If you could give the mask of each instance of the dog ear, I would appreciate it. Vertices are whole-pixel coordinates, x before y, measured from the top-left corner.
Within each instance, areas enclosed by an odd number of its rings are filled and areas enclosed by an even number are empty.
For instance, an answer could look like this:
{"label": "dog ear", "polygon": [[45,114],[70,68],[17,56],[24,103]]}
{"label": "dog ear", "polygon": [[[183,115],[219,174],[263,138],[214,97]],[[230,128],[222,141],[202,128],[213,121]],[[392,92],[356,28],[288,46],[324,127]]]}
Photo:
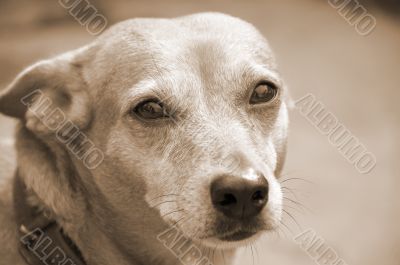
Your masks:
{"label": "dog ear", "polygon": [[50,60],[41,61],[29,67],[20,74],[15,79],[0,95],[0,112],[6,115],[18,118],[25,122],[26,127],[34,132],[42,134],[48,134],[64,121],[68,120],[80,128],[85,127],[90,120],[90,106],[89,97],[86,84],[82,77],[82,68],[81,64],[74,62],[72,54],[66,54]]}

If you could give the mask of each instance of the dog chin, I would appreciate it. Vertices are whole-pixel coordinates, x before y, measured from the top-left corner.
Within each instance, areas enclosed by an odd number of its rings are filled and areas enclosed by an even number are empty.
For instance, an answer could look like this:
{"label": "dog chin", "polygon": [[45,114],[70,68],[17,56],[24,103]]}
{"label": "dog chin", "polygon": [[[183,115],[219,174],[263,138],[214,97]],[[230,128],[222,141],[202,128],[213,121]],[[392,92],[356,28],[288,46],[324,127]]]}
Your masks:
{"label": "dog chin", "polygon": [[231,249],[240,247],[248,245],[253,243],[262,235],[262,231],[257,232],[253,232],[237,231],[239,232],[232,233],[228,235],[208,237],[209,238],[202,239],[198,242],[207,247],[208,247],[220,249]]}

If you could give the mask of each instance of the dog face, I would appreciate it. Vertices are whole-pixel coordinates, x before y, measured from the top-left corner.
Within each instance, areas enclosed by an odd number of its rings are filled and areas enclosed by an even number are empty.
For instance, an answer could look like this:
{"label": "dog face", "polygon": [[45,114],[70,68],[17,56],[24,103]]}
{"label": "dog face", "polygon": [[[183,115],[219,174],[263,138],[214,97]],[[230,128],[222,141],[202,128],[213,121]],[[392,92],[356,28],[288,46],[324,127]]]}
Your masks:
{"label": "dog face", "polygon": [[[171,225],[176,223],[185,234],[206,244],[222,243],[227,247],[255,235],[261,230],[273,229],[280,221],[282,192],[276,179],[283,161],[283,145],[286,135],[287,115],[283,97],[283,86],[274,66],[271,52],[266,43],[250,25],[236,19],[214,15],[187,18],[173,22],[160,21],[150,32],[142,33],[143,42],[137,42],[137,36],[126,36],[123,43],[119,40],[111,45],[117,48],[118,54],[112,53],[98,59],[107,62],[117,56],[122,59],[114,64],[118,80],[109,82],[103,93],[115,89],[112,105],[121,107],[108,138],[106,157],[113,157],[114,167],[123,168],[127,178],[144,178],[146,189],[145,198],[149,205],[158,209],[163,219]],[[130,80],[121,84],[121,80]]]}
{"label": "dog face", "polygon": [[[68,117],[73,117],[88,137],[104,153],[104,161],[89,171],[94,181],[104,195],[120,211],[130,210],[133,197],[141,195],[147,204],[140,207],[152,207],[158,211],[161,219],[170,225],[177,225],[187,236],[205,245],[233,247],[255,238],[261,231],[274,229],[280,221],[282,194],[277,180],[284,160],[287,119],[284,86],[277,72],[272,53],[266,42],[252,26],[238,19],[219,14],[201,14],[170,20],[149,20],[145,19],[123,22],[110,29],[88,47],[60,57],[56,63],[64,72],[56,77],[64,76],[62,83],[68,83],[66,103],[54,94],[59,88],[46,93],[60,105],[79,100],[79,107],[64,107]],[[33,122],[29,123],[28,111],[28,128],[44,136]],[[41,69],[38,74],[42,80],[45,69]],[[48,65],[53,69],[56,62],[52,61]],[[142,209],[131,209],[140,215]]]}

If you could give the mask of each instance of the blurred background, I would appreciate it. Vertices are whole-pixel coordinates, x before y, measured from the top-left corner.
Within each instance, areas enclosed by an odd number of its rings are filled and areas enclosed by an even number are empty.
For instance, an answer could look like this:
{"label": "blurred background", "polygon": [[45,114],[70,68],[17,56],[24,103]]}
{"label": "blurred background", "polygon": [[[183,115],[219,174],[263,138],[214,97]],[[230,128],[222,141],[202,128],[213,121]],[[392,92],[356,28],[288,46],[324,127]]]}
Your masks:
{"label": "blurred background", "polygon": [[[206,11],[218,11],[240,17],[254,24],[267,38],[276,54],[281,71],[291,91],[294,101],[310,92],[349,129],[377,158],[377,165],[369,174],[360,174],[329,142],[327,137],[323,135],[295,109],[290,111],[291,125],[287,161],[283,175],[286,197],[293,200],[285,200],[286,213],[279,234],[266,235],[252,247],[243,248],[239,264],[292,265],[315,264],[312,258],[293,240],[294,236],[309,228],[314,229],[319,237],[323,238],[327,247],[332,247],[347,265],[400,265],[400,179],[399,168],[400,102],[400,2],[395,0],[359,1],[376,20],[377,25],[369,35],[361,36],[327,1],[307,0],[236,1],[216,0],[174,0],[170,1],[160,0],[89,0],[106,19],[109,25],[121,20],[136,17],[171,17]],[[83,45],[94,38],[56,0],[0,0],[0,87],[4,88],[23,68],[37,61]],[[0,168],[13,162],[14,154],[4,153],[5,146],[12,144],[14,120],[0,116]]]}

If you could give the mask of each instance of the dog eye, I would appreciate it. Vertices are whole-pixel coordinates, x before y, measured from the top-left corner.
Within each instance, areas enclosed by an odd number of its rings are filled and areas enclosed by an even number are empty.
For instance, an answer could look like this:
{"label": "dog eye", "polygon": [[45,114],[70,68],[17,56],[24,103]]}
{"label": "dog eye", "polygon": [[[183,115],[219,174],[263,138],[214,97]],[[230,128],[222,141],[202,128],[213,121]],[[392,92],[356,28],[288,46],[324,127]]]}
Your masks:
{"label": "dog eye", "polygon": [[158,100],[147,100],[138,104],[133,110],[135,114],[141,118],[146,119],[158,119],[162,118],[169,117],[169,116],[166,109],[162,103]]}
{"label": "dog eye", "polygon": [[251,96],[250,100],[250,104],[255,104],[268,102],[272,100],[276,97],[278,90],[278,88],[273,84],[269,82],[265,82],[257,85],[254,90]]}

